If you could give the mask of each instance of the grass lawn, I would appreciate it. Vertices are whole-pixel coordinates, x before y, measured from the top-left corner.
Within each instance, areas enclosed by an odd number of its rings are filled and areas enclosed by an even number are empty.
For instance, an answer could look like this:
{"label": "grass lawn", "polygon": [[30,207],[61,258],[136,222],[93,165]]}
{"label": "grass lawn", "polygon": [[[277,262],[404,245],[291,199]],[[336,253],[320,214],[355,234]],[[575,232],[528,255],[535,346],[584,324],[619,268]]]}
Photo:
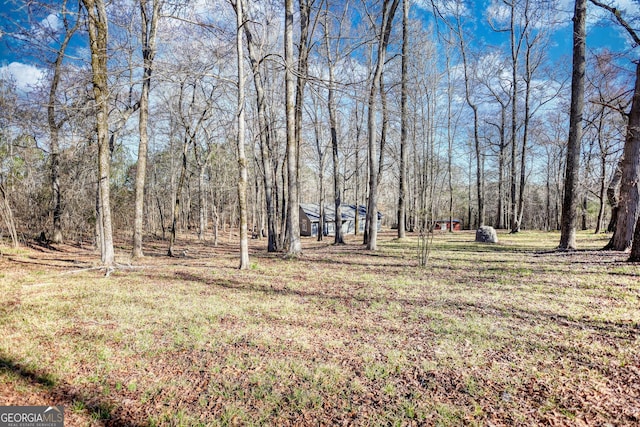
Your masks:
{"label": "grass lawn", "polygon": [[[378,252],[367,252],[353,236],[344,247],[303,239],[303,255],[297,261],[266,253],[266,241],[252,240],[251,270],[237,271],[238,252],[232,240],[215,247],[209,242],[179,241],[189,254],[181,258],[165,258],[166,242],[147,241],[145,258],[134,266],[118,269],[108,277],[94,268],[99,258],[90,249],[69,245],[12,249],[2,247],[0,261],[0,405],[64,405],[67,426],[242,425],[640,425],[640,264],[628,264],[624,253],[597,251],[608,238],[580,232],[579,246],[588,250],[565,253],[552,252],[559,241],[558,233],[500,234],[499,245],[477,245],[469,232],[436,235],[427,268],[418,267],[416,237],[397,242],[389,231],[380,235]],[[128,247],[118,248],[118,262],[127,265]]]}

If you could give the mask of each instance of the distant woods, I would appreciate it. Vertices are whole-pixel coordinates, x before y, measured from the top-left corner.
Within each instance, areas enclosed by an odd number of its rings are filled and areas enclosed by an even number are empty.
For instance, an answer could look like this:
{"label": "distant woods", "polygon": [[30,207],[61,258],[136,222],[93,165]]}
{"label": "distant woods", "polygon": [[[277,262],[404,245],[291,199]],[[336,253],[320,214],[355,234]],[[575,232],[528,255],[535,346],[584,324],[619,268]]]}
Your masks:
{"label": "distant woods", "polygon": [[[616,9],[611,1],[579,0],[567,11],[561,1],[493,0],[485,11],[471,1],[413,3],[399,0],[300,0],[272,1],[224,0],[202,3],[143,0],[60,2],[14,2],[2,13],[2,49],[17,58],[0,66],[0,236],[15,245],[40,235],[52,243],[79,242],[95,245],[106,265],[113,263],[113,235],[131,240],[133,258],[144,257],[145,239],[165,240],[168,255],[175,255],[176,237],[185,232],[216,245],[221,233],[243,242],[242,268],[249,267],[246,238],[264,239],[267,251],[300,254],[299,203],[313,203],[331,207],[337,227],[342,203],[368,207],[362,242],[376,250],[376,212],[383,213],[383,226],[398,228],[399,237],[432,229],[435,224],[458,221],[469,230],[486,224],[515,233],[525,229],[562,230],[561,249],[576,248],[570,233],[578,228],[612,233],[610,249],[631,250],[640,259],[639,193],[638,188],[640,97],[637,47],[611,51],[599,47],[559,52],[554,32],[570,34],[576,10],[620,30],[638,46],[632,11]],[[581,122],[575,122],[577,94],[583,96]],[[35,78],[9,73],[23,64]],[[340,244],[344,237],[337,232],[332,241]],[[565,65],[573,54],[574,67]]]}

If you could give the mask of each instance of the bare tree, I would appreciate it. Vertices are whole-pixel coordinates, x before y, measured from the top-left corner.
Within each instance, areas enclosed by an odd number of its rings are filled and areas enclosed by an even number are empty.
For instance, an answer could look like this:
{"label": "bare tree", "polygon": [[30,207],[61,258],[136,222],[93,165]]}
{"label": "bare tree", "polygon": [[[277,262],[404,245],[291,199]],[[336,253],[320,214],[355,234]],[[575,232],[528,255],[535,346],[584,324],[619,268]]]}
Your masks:
{"label": "bare tree", "polygon": [[143,61],[143,77],[139,105],[139,135],[138,158],[136,173],[135,188],[133,244],[132,254],[133,258],[143,258],[142,241],[142,234],[144,211],[144,190],[145,186],[148,143],[149,100],[154,58],[156,53],[156,40],[162,0],[140,0],[141,32],[142,53]]}
{"label": "bare tree", "polygon": [[295,89],[294,82],[293,30],[293,0],[285,0],[285,22],[284,33],[285,43],[284,47],[285,73],[285,96],[286,126],[287,156],[287,183],[288,193],[286,223],[288,238],[287,256],[296,257],[301,253],[301,247],[299,217],[298,176],[298,145],[296,139]]}
{"label": "bare tree", "polygon": [[238,89],[237,106],[237,132],[236,136],[238,164],[238,197],[240,216],[240,269],[248,269],[250,261],[249,259],[247,221],[247,191],[248,173],[247,160],[245,152],[245,86],[243,44],[243,27],[245,24],[243,6],[242,1],[237,1],[235,5],[237,29],[236,36],[237,62],[238,81],[237,84]]}
{"label": "bare tree", "polygon": [[52,242],[57,243],[62,243],[63,237],[61,219],[63,211],[60,183],[60,130],[68,118],[67,114],[57,119],[57,94],[62,72],[63,61],[65,57],[67,48],[72,38],[82,21],[79,13],[76,13],[74,22],[70,22],[69,17],[74,15],[68,12],[66,0],[62,6],[63,27],[64,27],[63,39],[58,49],[53,67],[49,93],[49,99],[47,107],[47,116],[50,136],[51,164],[51,176],[53,207],[53,227]]}
{"label": "bare tree", "polygon": [[[260,53],[258,42],[250,27],[249,22],[246,22],[243,26],[249,58],[253,75],[254,87],[256,95],[256,101],[260,150],[264,190],[267,214],[267,235],[268,239],[267,248],[268,252],[274,252],[278,250],[278,238],[276,203],[274,192],[274,182],[276,178],[272,162],[272,127],[268,118],[266,92],[263,82],[264,78],[262,68],[265,63],[265,54]],[[244,11],[248,10],[245,0],[240,0]]]}
{"label": "bare tree", "polygon": [[401,125],[400,146],[399,183],[399,192],[397,216],[398,238],[406,238],[406,209],[407,187],[407,174],[408,152],[407,142],[408,124],[407,101],[407,73],[409,54],[408,49],[409,41],[408,24],[409,4],[409,0],[403,0],[402,31],[402,52],[401,75]]}
{"label": "bare tree", "polygon": [[326,1],[325,8],[324,19],[322,23],[324,34],[323,41],[328,73],[328,79],[326,83],[327,93],[327,106],[331,141],[332,153],[334,200],[334,244],[343,244],[344,240],[342,226],[342,214],[341,210],[342,200],[342,188],[340,176],[338,126],[336,102],[336,86],[335,67],[340,55],[340,46],[343,42],[343,27],[346,21],[348,4],[342,9],[342,16],[336,18],[337,22],[337,35],[331,36],[330,9],[330,4]]}
{"label": "bare tree", "polygon": [[[504,1],[510,9],[510,25],[509,30],[512,66],[511,99],[511,173],[510,180],[511,224],[512,230],[519,229],[519,225],[517,225],[518,213],[517,197],[516,156],[518,146],[517,141],[518,99],[518,66],[521,46],[523,41],[522,32],[526,31],[524,28],[518,35],[516,25],[516,0]],[[525,18],[524,27],[528,26],[529,22]]]}
{"label": "bare tree", "polygon": [[619,86],[620,68],[614,62],[613,55],[609,52],[603,52],[594,56],[590,65],[592,69],[587,73],[590,97],[589,101],[590,110],[589,125],[587,129],[591,132],[591,138],[598,144],[598,188],[596,194],[598,198],[599,206],[595,234],[600,233],[604,228],[605,207],[608,201],[612,210],[609,224],[612,232],[617,215],[617,201],[622,169],[616,167],[610,182],[612,186],[608,188],[607,183],[611,161],[610,159],[621,146],[624,138],[622,128],[626,127],[627,117],[626,112],[628,105],[625,88]]}
{"label": "bare tree", "polygon": [[[190,193],[187,188],[190,181],[187,176],[190,154],[190,147],[193,146],[196,162],[200,168],[206,163],[206,156],[200,156],[198,149],[198,141],[202,136],[201,131],[211,116],[214,105],[214,94],[218,87],[215,83],[209,82],[206,78],[207,71],[201,71],[200,74],[184,73],[181,77],[177,106],[178,125],[183,133],[180,173],[173,201],[173,217],[168,252],[168,256],[176,256],[174,249],[181,212],[184,212],[185,219],[190,220],[185,214],[190,214]],[[183,203],[183,194],[187,200]]]}
{"label": "bare tree", "polygon": [[400,0],[383,0],[382,5],[382,16],[377,35],[377,54],[375,62],[375,67],[371,81],[368,97],[368,114],[367,118],[368,136],[369,182],[369,196],[367,208],[366,224],[367,232],[365,236],[366,240],[366,246],[368,250],[377,250],[377,235],[378,215],[377,206],[379,175],[380,171],[379,166],[379,160],[377,150],[377,129],[376,120],[377,108],[376,97],[380,91],[383,70],[386,60],[386,54],[391,32],[392,23]]}
{"label": "bare tree", "polygon": [[[640,191],[638,187],[640,179],[640,61],[636,61],[635,82],[631,107],[628,116],[627,132],[621,164],[621,179],[615,232],[608,247],[615,250],[626,250],[632,247],[630,261],[640,261],[640,226],[637,225],[640,208]],[[618,23],[631,37],[636,47],[640,44],[640,36],[624,18],[620,10],[596,0],[589,0],[595,5],[612,13]]]}
{"label": "bare tree", "polygon": [[324,203],[325,191],[324,187],[325,167],[325,161],[328,151],[328,144],[324,143],[321,114],[321,108],[320,104],[321,100],[319,95],[312,97],[312,108],[307,109],[312,122],[314,126],[314,147],[318,162],[318,194],[319,216],[317,240],[322,242],[325,228],[325,214]]}
{"label": "bare tree", "polygon": [[100,243],[102,263],[108,268],[114,264],[115,259],[111,213],[110,192],[110,154],[108,132],[108,101],[109,97],[108,84],[107,64],[108,24],[105,0],[81,0],[87,12],[90,49],[91,53],[92,77],[94,98],[96,106],[96,118],[98,153],[98,193],[99,215],[98,221],[100,225],[101,235]]}
{"label": "bare tree", "polygon": [[512,99],[510,92],[500,74],[503,64],[499,64],[499,68],[481,80],[481,83],[485,85],[491,101],[496,102],[499,106],[499,123],[486,118],[486,123],[494,127],[499,135],[497,144],[489,140],[492,145],[497,145],[498,166],[497,175],[498,173],[497,196],[498,199],[494,227],[498,229],[504,229],[508,221],[507,216],[508,210],[505,203],[505,168],[507,164],[507,150],[508,146],[507,135],[507,110]]}
{"label": "bare tree", "polygon": [[466,103],[473,112],[473,136],[476,160],[476,178],[477,200],[477,222],[479,227],[484,225],[485,208],[484,201],[484,174],[483,155],[479,132],[479,115],[477,103],[473,100],[471,90],[471,82],[470,67],[468,63],[468,48],[463,31],[460,13],[456,13],[455,17],[456,21],[456,26],[455,30],[458,40],[463,63],[465,94]]}
{"label": "bare tree", "polygon": [[562,211],[561,237],[559,246],[559,250],[572,250],[576,248],[577,198],[581,139],[582,135],[584,100],[584,84],[586,64],[585,54],[586,50],[586,0],[575,0],[573,24],[573,62],[570,115],[570,124],[568,141],[563,204]]}

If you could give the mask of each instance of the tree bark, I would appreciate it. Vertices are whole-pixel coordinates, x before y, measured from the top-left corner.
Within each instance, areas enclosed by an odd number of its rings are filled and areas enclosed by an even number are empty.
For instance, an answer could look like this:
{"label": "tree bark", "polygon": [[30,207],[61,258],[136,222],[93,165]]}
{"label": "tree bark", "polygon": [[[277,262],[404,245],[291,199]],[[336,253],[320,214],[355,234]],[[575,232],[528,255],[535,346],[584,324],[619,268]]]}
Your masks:
{"label": "tree bark", "polygon": [[640,260],[640,244],[639,233],[637,224],[640,210],[640,191],[639,187],[640,175],[640,61],[636,67],[636,78],[625,143],[622,166],[622,175],[620,189],[620,197],[616,230],[612,239],[614,250],[626,250],[632,247],[632,254],[630,260]]}
{"label": "tree bark", "polygon": [[173,202],[172,217],[172,221],[170,239],[167,255],[171,257],[175,256],[174,246],[176,240],[178,223],[180,219],[182,193],[182,189],[186,180],[187,160],[189,142],[187,134],[184,137],[180,175]]}
{"label": "tree bark", "polygon": [[301,247],[299,217],[298,178],[298,153],[296,135],[295,94],[293,44],[293,0],[285,0],[285,26],[284,30],[285,40],[285,91],[286,129],[288,197],[287,203],[286,228],[288,233],[287,248],[287,256],[296,257],[300,255]]}
{"label": "tree bark", "polygon": [[[342,189],[340,183],[339,163],[338,150],[339,146],[337,132],[337,124],[333,88],[330,88],[328,100],[329,104],[329,113],[330,129],[332,145],[333,172],[334,186],[334,207],[335,221],[334,244],[343,244],[344,240],[342,226],[342,216],[341,211],[342,199],[341,201]],[[333,76],[330,76],[330,86],[333,85]],[[333,70],[330,67],[330,74],[333,75]]]}
{"label": "tree bark", "polygon": [[577,204],[580,155],[584,102],[584,86],[586,59],[586,0],[576,0],[573,21],[574,25],[573,34],[573,60],[572,83],[570,115],[570,125],[567,149],[567,155],[563,203],[562,207],[561,234],[559,250],[571,250],[576,249]]}
{"label": "tree bark", "polygon": [[[408,29],[408,18],[409,4],[408,0],[403,0],[402,35],[402,52],[401,75],[401,128],[400,139],[399,192],[397,216],[398,238],[401,239],[406,237],[406,213],[407,183],[407,164],[408,160],[407,139],[407,129],[408,125],[407,108],[407,92],[408,54],[408,40],[409,36]],[[449,179],[451,170],[451,164],[449,161]],[[448,129],[450,132],[450,125]],[[449,117],[451,112],[449,111]]]}
{"label": "tree bark", "polygon": [[[522,224],[524,209],[525,198],[526,176],[526,162],[527,148],[529,137],[529,130],[531,118],[530,104],[531,92],[531,85],[533,77],[533,65],[531,61],[531,53],[535,40],[531,43],[528,32],[525,36],[526,42],[525,65],[525,93],[524,116],[523,131],[522,146],[520,162],[520,177],[518,203],[518,214],[516,223],[513,226],[511,232],[515,233],[519,232]],[[528,3],[527,1],[526,12],[528,15]],[[529,18],[527,15],[527,22]]]}
{"label": "tree bark", "polygon": [[[606,248],[616,250],[626,250],[632,247],[632,254],[630,260],[638,260],[640,253],[639,242],[637,238],[638,233],[636,223],[638,219],[640,208],[640,191],[638,187],[640,178],[640,62],[636,62],[635,81],[631,109],[628,115],[628,122],[623,155],[620,165],[621,171],[620,196],[617,211],[617,219],[614,234]],[[621,11],[597,0],[590,0],[593,4],[611,12],[620,25],[631,37],[636,46],[640,44],[640,36],[622,16]]]}
{"label": "tree bark", "polygon": [[511,157],[510,180],[510,191],[511,215],[510,226],[512,230],[519,228],[518,221],[517,186],[516,166],[517,140],[517,118],[518,111],[517,107],[518,83],[518,75],[517,77],[519,55],[521,44],[521,38],[516,42],[515,25],[515,0],[512,0],[510,4],[510,38],[512,69],[511,116]]}
{"label": "tree bark", "polygon": [[501,105],[501,122],[499,130],[500,134],[499,156],[498,179],[498,201],[496,221],[496,228],[501,229],[505,228],[505,217],[504,196],[504,168],[506,149],[507,148],[505,136],[506,116],[506,105]]}
{"label": "tree bark", "polygon": [[144,192],[146,177],[146,168],[148,148],[148,134],[149,100],[152,70],[156,49],[156,38],[161,4],[161,0],[152,0],[152,11],[147,10],[148,0],[139,0],[142,33],[141,34],[143,63],[143,78],[139,104],[139,135],[138,158],[136,173],[135,188],[134,215],[133,245],[132,254],[134,259],[143,257],[142,242],[144,211]]}
{"label": "tree bark", "polygon": [[[53,224],[52,243],[62,243],[63,239],[62,226],[61,220],[63,211],[60,183],[60,161],[59,132],[61,127],[66,120],[66,117],[59,121],[56,120],[56,97],[62,71],[62,65],[68,45],[73,35],[82,21],[78,13],[75,24],[71,27],[69,27],[66,14],[63,15],[65,30],[65,35],[56,55],[56,60],[54,64],[53,73],[49,94],[49,100],[47,108],[47,114],[50,137],[51,161],[51,177],[53,208]],[[66,0],[63,4],[64,13],[66,11]]]}
{"label": "tree bark", "polygon": [[[474,143],[476,158],[476,178],[477,200],[478,211],[477,214],[477,228],[484,225],[485,210],[484,201],[484,182],[482,157],[483,158],[479,134],[478,111],[477,105],[472,101],[471,96],[470,80],[467,61],[467,49],[465,43],[461,24],[458,16],[457,31],[459,39],[459,44],[463,62],[464,79],[465,89],[465,96],[467,104],[473,111],[473,127]],[[469,223],[471,223],[471,217],[469,217]],[[468,210],[471,211],[471,205]]]}
{"label": "tree bark", "polygon": [[384,0],[382,8],[383,9],[376,60],[376,65],[369,92],[368,109],[368,146],[369,168],[369,197],[367,207],[367,214],[366,218],[367,232],[365,237],[367,250],[377,250],[377,205],[379,173],[379,159],[377,154],[376,139],[377,134],[376,117],[377,109],[375,100],[380,88],[382,72],[385,63],[386,53],[390,35],[392,23],[399,1],[400,0]]}
{"label": "tree bark", "polygon": [[[338,129],[335,96],[335,79],[334,68],[335,58],[332,57],[331,50],[331,45],[329,35],[329,25],[327,17],[329,11],[325,14],[324,29],[324,44],[327,61],[329,77],[327,84],[327,104],[332,152],[334,199],[334,244],[343,244],[344,240],[342,226],[342,215],[341,211],[342,199],[342,190],[340,178],[339,161],[339,150]],[[329,7],[327,2],[327,8]]]}
{"label": "tree bark", "polygon": [[87,12],[88,20],[89,39],[91,55],[92,77],[94,97],[96,105],[96,118],[98,153],[98,170],[100,214],[99,219],[103,235],[101,240],[101,260],[105,267],[109,268],[113,265],[115,258],[113,243],[113,236],[110,199],[110,153],[108,133],[108,102],[109,94],[108,90],[107,59],[108,26],[105,0],[81,0]]}
{"label": "tree bark", "polygon": [[207,161],[200,165],[198,183],[198,206],[199,216],[198,239],[200,241],[205,241],[206,236],[207,222],[207,205],[206,190],[205,177],[207,166]]}
{"label": "tree bark", "polygon": [[[244,31],[247,42],[248,53],[253,75],[254,86],[256,93],[256,102],[259,132],[260,149],[267,216],[267,228],[268,244],[267,248],[268,252],[275,252],[278,250],[276,201],[274,199],[274,185],[275,177],[271,153],[271,131],[268,119],[265,91],[262,81],[263,77],[260,68],[260,59],[257,50],[257,46],[252,33],[248,25],[244,25]],[[242,4],[243,9],[247,9],[246,4],[246,0],[240,0]]]}
{"label": "tree bark", "polygon": [[602,230],[605,210],[606,190],[606,177],[607,155],[606,144],[603,137],[604,111],[601,111],[598,120],[597,132],[597,137],[600,149],[600,163],[599,186],[599,192],[598,196],[599,200],[599,207],[596,225],[595,234],[599,234]]}
{"label": "tree bark", "polygon": [[[611,208],[611,218],[607,228],[607,232],[615,232],[617,223],[619,206],[619,198],[620,184],[622,177],[622,168],[623,158],[621,158],[617,164],[606,190],[607,198],[609,204]],[[609,250],[609,247],[604,248]],[[611,241],[609,245],[612,245]]]}
{"label": "tree bark", "polygon": [[237,116],[237,133],[236,137],[237,143],[238,171],[238,196],[240,219],[240,269],[248,269],[250,263],[248,247],[247,214],[247,184],[248,180],[247,161],[245,151],[245,98],[244,75],[243,34],[243,26],[246,24],[244,20],[242,2],[238,1],[236,5],[237,31],[236,38],[238,81]]}

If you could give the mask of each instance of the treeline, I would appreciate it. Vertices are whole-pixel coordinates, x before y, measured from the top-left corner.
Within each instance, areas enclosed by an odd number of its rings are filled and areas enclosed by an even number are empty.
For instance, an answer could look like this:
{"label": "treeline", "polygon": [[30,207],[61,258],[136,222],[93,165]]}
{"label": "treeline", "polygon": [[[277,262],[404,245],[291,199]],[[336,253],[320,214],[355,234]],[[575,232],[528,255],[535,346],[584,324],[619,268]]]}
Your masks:
{"label": "treeline", "polygon": [[[250,236],[267,239],[268,251],[299,252],[298,203],[366,205],[370,215],[381,211],[386,225],[405,231],[425,232],[437,219],[461,219],[467,229],[486,224],[503,229],[560,229],[566,175],[572,51],[553,53],[558,31],[570,32],[573,10],[561,10],[561,2],[524,0],[491,1],[481,15],[474,2],[401,2],[397,0],[350,1],[316,0],[250,2],[245,0],[202,2],[151,0],[86,0],[18,3],[2,14],[3,47],[18,60],[3,65],[0,77],[0,231],[15,243],[27,239],[92,242],[109,264],[109,230],[133,238],[133,256],[142,256],[144,237],[165,238],[171,256],[177,232],[191,232],[216,242],[219,233],[240,229],[243,240]],[[587,51],[576,202],[579,228],[614,232],[620,203],[637,203],[629,194],[630,167],[620,162],[626,141],[629,145],[634,48],[618,52],[596,49]],[[362,239],[375,250],[376,229],[370,226]],[[615,249],[630,249],[633,231],[616,244]],[[25,83],[26,75],[11,73],[20,67],[38,78]],[[633,20],[627,29],[620,19],[614,23],[634,38]],[[593,12],[607,7],[592,0]]]}

